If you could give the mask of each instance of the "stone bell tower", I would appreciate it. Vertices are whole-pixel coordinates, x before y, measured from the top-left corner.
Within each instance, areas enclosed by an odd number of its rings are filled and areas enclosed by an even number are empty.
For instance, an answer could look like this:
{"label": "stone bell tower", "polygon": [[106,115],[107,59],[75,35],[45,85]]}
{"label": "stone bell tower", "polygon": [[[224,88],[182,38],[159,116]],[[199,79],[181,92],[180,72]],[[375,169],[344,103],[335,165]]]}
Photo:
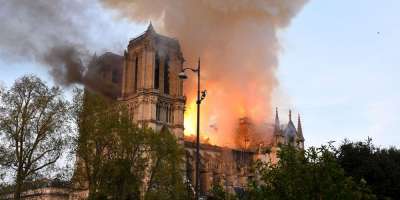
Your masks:
{"label": "stone bell tower", "polygon": [[183,140],[183,122],[185,98],[183,95],[183,84],[178,75],[182,69],[184,60],[179,43],[176,39],[171,38],[157,34],[151,24],[150,24],[147,30],[141,35],[131,40],[124,54],[124,59],[122,81],[122,91],[120,100],[126,103],[133,121],[141,126],[147,126],[159,132],[163,128],[167,128],[176,135],[179,140]]}

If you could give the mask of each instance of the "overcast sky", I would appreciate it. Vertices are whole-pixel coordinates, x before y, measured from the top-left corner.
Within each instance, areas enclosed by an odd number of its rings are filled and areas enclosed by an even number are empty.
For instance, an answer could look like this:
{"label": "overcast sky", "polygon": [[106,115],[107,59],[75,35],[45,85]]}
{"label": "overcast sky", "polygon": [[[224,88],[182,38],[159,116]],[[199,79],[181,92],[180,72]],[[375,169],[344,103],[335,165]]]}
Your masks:
{"label": "overcast sky", "polygon": [[[280,82],[279,93],[286,99],[275,102],[280,107],[282,119],[287,120],[287,112],[290,107],[302,114],[303,128],[307,146],[318,145],[334,140],[339,142],[346,138],[354,140],[364,140],[369,136],[373,138],[376,144],[383,146],[400,146],[400,92],[399,88],[400,82],[399,54],[400,40],[400,0],[336,0],[332,1],[320,0],[311,0],[286,30],[282,30],[280,37],[282,47],[278,77]],[[19,76],[29,73],[38,75],[51,83],[51,79],[45,68],[32,62],[15,62],[0,58],[0,81],[8,87]],[[145,25],[139,25],[122,22],[113,27],[117,33],[112,37],[121,37],[121,44],[128,41],[128,39],[144,31]],[[109,15],[104,14],[103,20],[113,20]],[[101,35],[93,35],[99,39]]]}

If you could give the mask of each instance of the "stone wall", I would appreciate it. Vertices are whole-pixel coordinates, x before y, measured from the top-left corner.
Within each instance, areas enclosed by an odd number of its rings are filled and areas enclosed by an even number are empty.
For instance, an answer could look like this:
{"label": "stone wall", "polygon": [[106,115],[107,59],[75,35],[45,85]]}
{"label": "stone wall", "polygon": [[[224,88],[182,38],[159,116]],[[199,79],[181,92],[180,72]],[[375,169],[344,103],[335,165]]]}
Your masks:
{"label": "stone wall", "polygon": [[[67,188],[66,188],[44,187],[46,188],[42,188],[30,190],[27,191],[22,193],[22,199],[27,200],[69,200],[70,189],[68,188]],[[12,194],[5,194],[0,196],[0,200],[9,200],[13,199],[14,195]]]}

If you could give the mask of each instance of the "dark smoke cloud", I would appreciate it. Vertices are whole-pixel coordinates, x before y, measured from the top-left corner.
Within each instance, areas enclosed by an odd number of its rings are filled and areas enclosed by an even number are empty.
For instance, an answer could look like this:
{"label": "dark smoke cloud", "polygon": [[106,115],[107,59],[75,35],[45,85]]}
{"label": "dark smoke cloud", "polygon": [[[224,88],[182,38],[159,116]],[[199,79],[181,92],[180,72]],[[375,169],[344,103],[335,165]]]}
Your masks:
{"label": "dark smoke cloud", "polygon": [[56,82],[65,85],[69,85],[75,83],[82,83],[83,79],[83,74],[85,67],[82,61],[82,53],[78,51],[75,47],[71,46],[55,46],[48,51],[44,56],[43,61],[50,66],[49,73],[55,78]]}
{"label": "dark smoke cloud", "polygon": [[[103,9],[97,0],[56,0],[0,0],[0,59],[9,62],[16,62],[35,61],[47,67],[55,82],[66,87],[72,84],[83,84],[95,90],[100,90],[97,88],[111,88],[107,86],[101,87],[101,80],[94,84],[90,84],[93,77],[87,76],[97,74],[86,72],[99,69],[93,66],[89,70],[94,52],[102,53],[105,49],[111,50],[118,49],[119,54],[123,49],[123,41],[128,39],[129,32],[121,32],[132,26],[126,23],[125,24],[117,22],[112,19],[111,14]],[[127,25],[121,29],[122,25]]]}

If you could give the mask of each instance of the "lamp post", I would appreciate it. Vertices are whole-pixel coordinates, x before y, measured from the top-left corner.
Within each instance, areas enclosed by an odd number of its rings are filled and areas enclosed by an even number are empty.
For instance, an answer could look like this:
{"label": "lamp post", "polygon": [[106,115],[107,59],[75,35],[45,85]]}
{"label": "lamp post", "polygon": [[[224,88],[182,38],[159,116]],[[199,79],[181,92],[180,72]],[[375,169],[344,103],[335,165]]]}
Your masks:
{"label": "lamp post", "polygon": [[200,105],[202,101],[205,98],[206,94],[206,90],[201,91],[200,88],[200,68],[200,57],[198,61],[198,65],[197,69],[189,68],[183,68],[181,72],[179,74],[179,78],[183,80],[188,78],[184,71],[189,70],[196,73],[197,73],[197,79],[198,77],[197,84],[197,102],[196,100],[197,108],[197,118],[196,137],[196,166],[195,191],[195,199],[197,200],[199,199],[200,185],[200,170],[199,172],[200,166]]}

